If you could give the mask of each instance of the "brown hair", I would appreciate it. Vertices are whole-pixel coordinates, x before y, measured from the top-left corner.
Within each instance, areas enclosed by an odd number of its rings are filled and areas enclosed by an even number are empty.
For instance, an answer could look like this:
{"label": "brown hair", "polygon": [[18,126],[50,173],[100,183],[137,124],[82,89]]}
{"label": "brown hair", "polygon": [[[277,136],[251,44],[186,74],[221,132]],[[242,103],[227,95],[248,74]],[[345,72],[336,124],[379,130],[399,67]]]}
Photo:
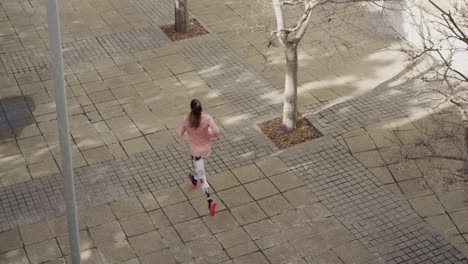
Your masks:
{"label": "brown hair", "polygon": [[197,99],[193,99],[190,104],[191,110],[188,119],[190,127],[194,128],[198,128],[200,126],[200,122],[201,118],[202,110],[201,102]]}

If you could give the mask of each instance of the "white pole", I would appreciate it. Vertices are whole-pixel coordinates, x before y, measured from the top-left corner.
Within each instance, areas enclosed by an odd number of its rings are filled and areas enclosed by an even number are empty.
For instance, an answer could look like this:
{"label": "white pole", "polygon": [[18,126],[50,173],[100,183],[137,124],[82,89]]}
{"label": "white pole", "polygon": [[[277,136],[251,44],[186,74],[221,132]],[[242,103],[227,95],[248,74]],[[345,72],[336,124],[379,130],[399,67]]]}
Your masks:
{"label": "white pole", "polygon": [[54,90],[56,101],[57,124],[58,128],[62,165],[62,172],[64,196],[66,205],[68,229],[72,264],[81,264],[79,241],[79,231],[77,218],[73,170],[72,165],[71,151],[69,138],[68,117],[66,94],[64,83],[63,62],[60,30],[58,4],[57,0],[46,0],[46,5],[48,21],[48,28],[51,59],[53,71],[54,85]]}

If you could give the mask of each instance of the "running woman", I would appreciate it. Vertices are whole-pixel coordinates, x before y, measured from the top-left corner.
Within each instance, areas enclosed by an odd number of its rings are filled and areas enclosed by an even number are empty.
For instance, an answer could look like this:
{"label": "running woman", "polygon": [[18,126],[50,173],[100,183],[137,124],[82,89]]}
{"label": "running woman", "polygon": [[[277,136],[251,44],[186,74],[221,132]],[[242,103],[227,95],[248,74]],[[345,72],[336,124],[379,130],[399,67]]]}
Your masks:
{"label": "running woman", "polygon": [[191,111],[181,124],[177,131],[179,137],[182,137],[187,132],[189,138],[191,153],[192,164],[193,164],[195,171],[195,175],[189,173],[189,178],[193,188],[197,187],[198,183],[200,183],[203,191],[207,199],[209,211],[211,216],[214,216],[216,212],[216,202],[213,201],[211,197],[209,185],[207,181],[204,166],[204,159],[209,156],[211,148],[210,139],[217,136],[219,129],[210,115],[206,113],[202,112],[202,106],[200,100],[194,99],[190,102]]}

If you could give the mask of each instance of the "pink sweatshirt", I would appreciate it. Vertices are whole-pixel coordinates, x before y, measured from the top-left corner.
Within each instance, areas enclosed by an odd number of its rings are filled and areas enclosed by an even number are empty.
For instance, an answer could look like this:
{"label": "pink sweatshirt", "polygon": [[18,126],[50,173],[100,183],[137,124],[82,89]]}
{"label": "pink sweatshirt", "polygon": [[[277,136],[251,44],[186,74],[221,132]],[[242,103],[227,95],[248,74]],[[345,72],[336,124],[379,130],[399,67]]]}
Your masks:
{"label": "pink sweatshirt", "polygon": [[[187,132],[189,139],[191,151],[191,155],[196,156],[208,156],[210,153],[210,139],[217,136],[219,132],[219,129],[210,115],[202,112],[202,116],[200,121],[200,125],[197,129],[190,127],[187,118],[183,121],[177,130],[178,137],[181,137]],[[210,127],[211,133],[209,130]]]}

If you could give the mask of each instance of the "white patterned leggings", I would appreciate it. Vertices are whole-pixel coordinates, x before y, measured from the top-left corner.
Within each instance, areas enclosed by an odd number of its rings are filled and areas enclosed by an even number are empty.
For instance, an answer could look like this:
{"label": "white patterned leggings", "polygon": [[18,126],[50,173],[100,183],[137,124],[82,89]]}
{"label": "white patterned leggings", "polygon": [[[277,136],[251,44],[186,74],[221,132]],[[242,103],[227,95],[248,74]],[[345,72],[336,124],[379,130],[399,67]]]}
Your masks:
{"label": "white patterned leggings", "polygon": [[201,182],[202,189],[207,199],[207,200],[211,199],[210,191],[210,187],[206,179],[206,175],[204,167],[204,157],[198,156],[200,157],[195,156],[191,156],[192,160],[192,163],[195,170],[195,178],[200,184]]}

